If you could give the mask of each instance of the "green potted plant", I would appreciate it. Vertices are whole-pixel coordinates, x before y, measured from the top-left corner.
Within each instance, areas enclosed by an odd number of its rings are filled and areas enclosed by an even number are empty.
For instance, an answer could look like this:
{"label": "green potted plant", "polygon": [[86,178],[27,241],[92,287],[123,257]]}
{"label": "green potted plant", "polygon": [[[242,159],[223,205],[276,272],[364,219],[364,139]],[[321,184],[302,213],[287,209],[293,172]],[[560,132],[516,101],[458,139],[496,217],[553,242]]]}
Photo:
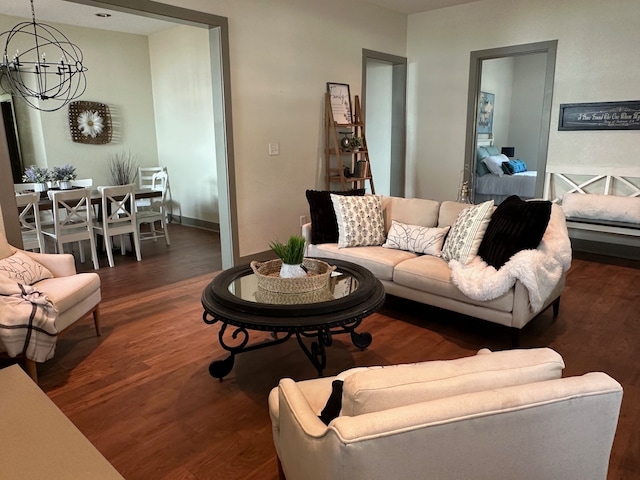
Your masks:
{"label": "green potted plant", "polygon": [[46,183],[49,178],[49,172],[46,167],[42,167],[35,165],[31,165],[25,169],[24,173],[22,178],[24,183],[34,183],[34,191],[41,191],[41,192],[46,190]]}
{"label": "green potted plant", "polygon": [[303,277],[308,274],[302,264],[304,258],[305,244],[305,238],[301,236],[291,236],[286,244],[276,240],[270,243],[270,247],[278,257],[282,260],[282,264],[280,272],[280,276],[284,278],[292,278]]}
{"label": "green potted plant", "polygon": [[69,164],[65,164],[61,166],[54,166],[51,173],[51,178],[58,183],[59,188],[63,190],[70,189],[71,187],[71,181],[77,179],[76,167]]}
{"label": "green potted plant", "polygon": [[354,151],[356,151],[363,147],[363,138],[361,137],[355,137],[355,136],[350,139],[350,148]]}

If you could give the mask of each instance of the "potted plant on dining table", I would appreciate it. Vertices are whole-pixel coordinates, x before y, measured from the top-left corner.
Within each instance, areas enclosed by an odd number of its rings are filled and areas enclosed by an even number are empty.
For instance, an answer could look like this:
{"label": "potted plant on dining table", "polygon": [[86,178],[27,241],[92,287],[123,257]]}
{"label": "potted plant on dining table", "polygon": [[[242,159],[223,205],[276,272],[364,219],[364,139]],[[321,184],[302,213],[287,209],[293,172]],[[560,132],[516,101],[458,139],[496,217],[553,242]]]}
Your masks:
{"label": "potted plant on dining table", "polygon": [[54,166],[52,170],[51,176],[53,180],[58,182],[58,187],[62,190],[72,189],[71,181],[77,179],[76,167],[69,164],[65,164],[61,166]]}
{"label": "potted plant on dining table", "polygon": [[42,167],[35,165],[31,165],[25,169],[22,179],[25,183],[34,183],[34,191],[39,192],[44,192],[46,189],[46,183],[49,179],[50,173],[46,167]]}

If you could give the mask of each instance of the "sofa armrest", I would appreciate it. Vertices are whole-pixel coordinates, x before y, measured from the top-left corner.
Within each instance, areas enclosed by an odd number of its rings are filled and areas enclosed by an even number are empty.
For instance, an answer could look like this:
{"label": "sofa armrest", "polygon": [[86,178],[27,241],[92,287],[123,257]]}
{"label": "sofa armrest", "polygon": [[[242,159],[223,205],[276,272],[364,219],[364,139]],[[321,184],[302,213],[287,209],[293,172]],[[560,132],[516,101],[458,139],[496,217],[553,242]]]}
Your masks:
{"label": "sofa armrest", "polygon": [[305,239],[307,245],[311,244],[311,240],[312,224],[309,222],[302,225],[301,234]]}
{"label": "sofa armrest", "polygon": [[63,277],[77,274],[76,273],[75,262],[73,255],[69,254],[47,254],[28,251],[22,251],[35,261],[51,271],[54,277]]}

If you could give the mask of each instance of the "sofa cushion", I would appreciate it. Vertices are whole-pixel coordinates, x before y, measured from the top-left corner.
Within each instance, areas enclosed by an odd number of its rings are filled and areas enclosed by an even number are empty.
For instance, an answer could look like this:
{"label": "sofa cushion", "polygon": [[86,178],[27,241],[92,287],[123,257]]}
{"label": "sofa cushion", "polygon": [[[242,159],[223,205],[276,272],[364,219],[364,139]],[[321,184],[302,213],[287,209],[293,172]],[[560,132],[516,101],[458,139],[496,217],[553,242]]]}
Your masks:
{"label": "sofa cushion", "polygon": [[41,280],[54,277],[48,269],[36,262],[27,255],[20,251],[16,251],[14,254],[3,259],[0,259],[0,274],[12,279],[24,285],[31,285]]}
{"label": "sofa cushion", "polygon": [[309,204],[310,214],[310,218],[312,226],[311,235],[311,242],[315,244],[326,243],[336,243],[338,240],[338,227],[334,209],[330,194],[345,195],[352,195],[361,196],[365,194],[365,189],[355,189],[357,190],[332,192],[328,191],[324,191],[306,190],[306,197]]}
{"label": "sofa cushion", "polygon": [[469,263],[477,253],[491,216],[494,202],[491,200],[480,204],[468,207],[461,211],[451,229],[445,241],[443,248],[443,258],[447,261],[456,260],[463,264]]}
{"label": "sofa cushion", "polygon": [[355,263],[364,267],[373,273],[375,277],[381,280],[392,280],[394,273],[394,267],[400,263],[417,257],[417,254],[411,252],[384,248],[381,246],[357,247],[348,248],[339,248],[337,244],[332,244],[310,245],[307,252],[307,256],[341,259]]}
{"label": "sofa cushion", "polygon": [[430,256],[421,256],[416,258],[407,260],[397,265],[393,272],[393,280],[396,284],[416,290],[430,293],[444,298],[448,298],[468,304],[477,305],[505,312],[513,311],[514,294],[512,289],[503,295],[493,300],[488,301],[472,300],[461,292],[451,281],[451,272],[446,262],[441,258]]}
{"label": "sofa cushion", "polygon": [[441,228],[412,225],[402,223],[392,220],[392,225],[387,234],[387,241],[381,246],[388,248],[404,250],[412,252],[437,256],[441,256],[444,239],[450,228],[449,226]]}
{"label": "sofa cushion", "polygon": [[344,379],[341,415],[352,416],[458,395],[560,378],[564,365],[562,358],[557,352],[547,348],[509,350],[489,353],[484,349],[480,355],[451,360],[430,361],[413,364],[397,365],[356,372]]}
{"label": "sofa cushion", "polygon": [[382,212],[380,197],[374,195],[356,196],[344,196],[331,194],[331,199],[333,203],[337,221],[339,234],[338,245],[341,248],[349,247],[382,245],[385,240],[384,218]]}
{"label": "sofa cushion", "polygon": [[441,205],[438,213],[438,217],[437,226],[439,227],[450,226],[454,224],[457,218],[461,211],[470,206],[469,204],[451,201],[444,201]]}
{"label": "sofa cushion", "polygon": [[406,198],[386,196],[381,196],[381,201],[385,219],[385,233],[391,228],[393,220],[402,223],[427,227],[433,227],[437,226],[438,217],[440,206],[440,202],[434,200],[413,198]]}
{"label": "sofa cushion", "polygon": [[39,290],[46,294],[53,303],[60,314],[77,304],[83,299],[87,297],[94,291],[100,289],[100,276],[96,273],[92,272],[41,280],[35,284]]}
{"label": "sofa cushion", "polygon": [[497,207],[492,216],[480,246],[478,253],[485,262],[498,270],[516,253],[522,250],[537,248],[543,236],[549,222],[552,204],[548,201],[525,201],[513,194],[505,200]]}

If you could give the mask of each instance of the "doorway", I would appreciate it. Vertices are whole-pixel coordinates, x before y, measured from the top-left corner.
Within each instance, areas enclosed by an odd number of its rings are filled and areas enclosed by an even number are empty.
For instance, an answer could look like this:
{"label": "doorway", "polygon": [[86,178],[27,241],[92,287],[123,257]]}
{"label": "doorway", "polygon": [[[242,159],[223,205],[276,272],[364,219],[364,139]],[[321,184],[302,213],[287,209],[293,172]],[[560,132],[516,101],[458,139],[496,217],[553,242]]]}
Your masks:
{"label": "doorway", "polygon": [[407,58],[363,49],[363,78],[362,82],[363,110],[371,168],[377,194],[403,197],[405,192],[406,98],[406,82]]}
{"label": "doorway", "polygon": [[[557,44],[557,40],[471,52],[468,96],[467,129],[465,149],[464,179],[471,187],[472,199],[475,200],[477,177],[477,154],[479,145],[489,144],[494,145],[494,139],[502,148],[508,145],[528,156],[528,162],[537,173],[535,180],[534,197],[542,197],[543,191],[547,156]],[[493,129],[487,132],[478,127],[479,101],[487,92],[483,92],[483,86],[490,84],[495,88],[500,84],[500,66],[512,73],[523,69],[522,65],[537,65],[541,68],[540,94],[527,109],[536,111],[535,119],[529,119],[527,124],[517,115],[525,109],[516,107],[513,114],[505,115],[502,120],[507,126],[495,134],[503,136],[499,140],[495,138]],[[509,86],[504,90],[509,90],[508,99],[509,106],[511,101],[523,103],[522,97],[527,97],[520,85],[506,82]],[[492,72],[491,75],[483,75],[483,71]],[[518,142],[520,148],[510,143]],[[511,112],[511,106],[503,109]],[[499,99],[492,97],[497,105]],[[520,125],[528,125],[523,130]],[[497,123],[501,119],[493,118]],[[518,91],[521,95],[518,100]]]}

